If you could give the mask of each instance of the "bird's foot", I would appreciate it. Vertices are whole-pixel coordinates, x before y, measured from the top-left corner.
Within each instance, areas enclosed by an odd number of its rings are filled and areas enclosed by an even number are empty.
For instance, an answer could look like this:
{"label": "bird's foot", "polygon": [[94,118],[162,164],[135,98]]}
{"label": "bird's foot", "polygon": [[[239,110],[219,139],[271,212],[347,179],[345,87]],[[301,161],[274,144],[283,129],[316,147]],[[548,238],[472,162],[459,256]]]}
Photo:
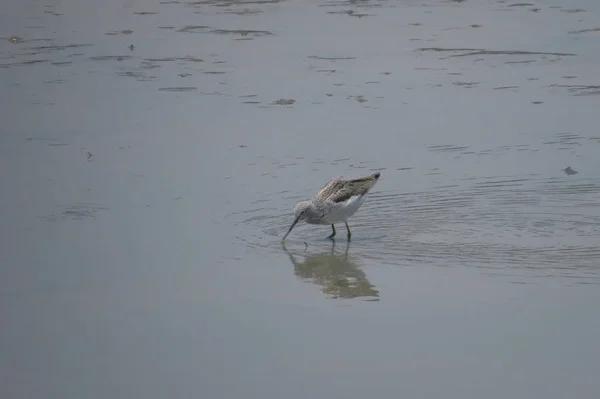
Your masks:
{"label": "bird's foot", "polygon": [[335,226],[332,223],[331,225],[332,229],[332,234],[326,238],[329,239],[333,240],[333,238],[336,234]]}

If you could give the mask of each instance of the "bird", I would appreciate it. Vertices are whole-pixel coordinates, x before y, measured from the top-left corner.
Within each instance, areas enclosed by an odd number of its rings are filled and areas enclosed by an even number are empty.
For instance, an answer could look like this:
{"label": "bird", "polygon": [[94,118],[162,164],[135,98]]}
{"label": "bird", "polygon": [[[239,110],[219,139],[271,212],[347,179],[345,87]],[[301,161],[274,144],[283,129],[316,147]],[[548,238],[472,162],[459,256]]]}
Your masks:
{"label": "bird", "polygon": [[368,193],[378,181],[381,175],[379,171],[371,175],[350,180],[344,180],[343,176],[339,176],[332,179],[309,201],[303,201],[298,203],[294,209],[294,221],[281,241],[284,241],[298,222],[299,221],[305,221],[310,224],[330,224],[332,228],[332,234],[326,238],[333,240],[336,234],[334,223],[344,222],[348,233],[348,240],[350,240],[352,235],[347,220],[358,210],[365,200]]}

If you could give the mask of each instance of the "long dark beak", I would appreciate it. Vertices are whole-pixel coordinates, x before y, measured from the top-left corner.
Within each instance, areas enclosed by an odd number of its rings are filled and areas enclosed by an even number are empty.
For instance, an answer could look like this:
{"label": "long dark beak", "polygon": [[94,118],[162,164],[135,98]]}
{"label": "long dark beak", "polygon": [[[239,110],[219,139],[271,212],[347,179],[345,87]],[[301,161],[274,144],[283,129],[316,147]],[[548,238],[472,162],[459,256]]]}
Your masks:
{"label": "long dark beak", "polygon": [[298,216],[294,221],[285,235],[282,240],[282,241],[286,239],[286,238],[292,230],[297,223],[300,217]]}

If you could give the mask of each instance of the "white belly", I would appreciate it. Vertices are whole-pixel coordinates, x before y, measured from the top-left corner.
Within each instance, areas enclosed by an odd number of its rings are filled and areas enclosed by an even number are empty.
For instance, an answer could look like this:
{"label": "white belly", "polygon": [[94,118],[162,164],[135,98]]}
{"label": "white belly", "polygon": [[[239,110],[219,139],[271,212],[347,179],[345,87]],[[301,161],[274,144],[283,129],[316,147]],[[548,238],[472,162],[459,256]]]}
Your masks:
{"label": "white belly", "polygon": [[346,222],[348,218],[352,216],[361,206],[365,199],[366,195],[360,196],[354,196],[343,202],[332,204],[329,210],[329,212],[326,218],[326,223],[330,224],[342,222]]}

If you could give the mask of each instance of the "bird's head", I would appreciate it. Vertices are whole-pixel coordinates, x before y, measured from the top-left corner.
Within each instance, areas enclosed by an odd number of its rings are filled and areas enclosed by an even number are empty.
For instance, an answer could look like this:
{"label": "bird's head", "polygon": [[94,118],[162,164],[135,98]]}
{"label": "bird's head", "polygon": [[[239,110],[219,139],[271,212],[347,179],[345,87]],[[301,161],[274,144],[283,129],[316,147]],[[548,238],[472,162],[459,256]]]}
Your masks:
{"label": "bird's head", "polygon": [[284,241],[286,237],[287,237],[297,223],[297,222],[301,220],[305,220],[307,216],[306,212],[310,207],[310,202],[306,201],[302,201],[295,206],[294,211],[294,220],[292,224],[287,232],[283,238]]}

